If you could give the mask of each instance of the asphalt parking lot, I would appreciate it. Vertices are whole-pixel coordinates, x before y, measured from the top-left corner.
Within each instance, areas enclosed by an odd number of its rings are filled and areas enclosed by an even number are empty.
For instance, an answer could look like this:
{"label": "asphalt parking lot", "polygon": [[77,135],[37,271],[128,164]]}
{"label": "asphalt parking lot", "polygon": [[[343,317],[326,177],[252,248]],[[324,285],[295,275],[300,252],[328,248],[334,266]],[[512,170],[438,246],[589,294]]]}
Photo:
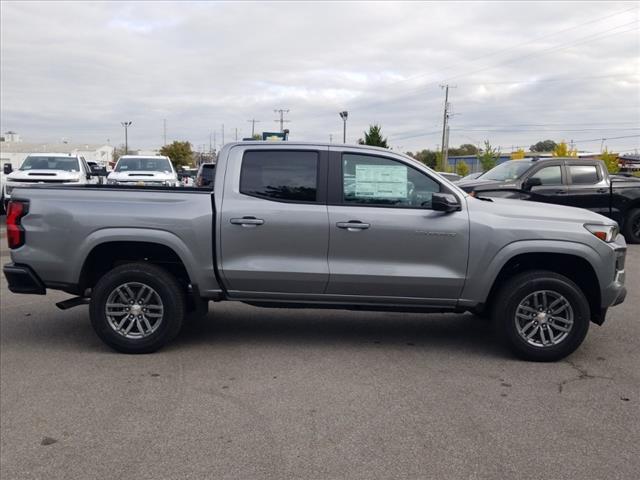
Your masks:
{"label": "asphalt parking lot", "polygon": [[[85,306],[62,312],[53,305],[68,295],[24,296],[9,293],[3,276],[1,286],[0,354],[1,474],[2,479],[163,479],[167,478],[263,479],[382,479],[401,478],[638,479],[640,461],[640,246],[631,246],[627,263],[628,300],[611,311],[604,327],[593,326],[583,346],[567,360],[552,365],[517,361],[498,345],[484,323],[469,314],[430,315],[308,310],[268,310],[227,303],[213,306],[207,320],[188,326],[176,342],[156,355],[128,356],[112,352],[93,335]],[[10,261],[3,235],[0,261]]]}

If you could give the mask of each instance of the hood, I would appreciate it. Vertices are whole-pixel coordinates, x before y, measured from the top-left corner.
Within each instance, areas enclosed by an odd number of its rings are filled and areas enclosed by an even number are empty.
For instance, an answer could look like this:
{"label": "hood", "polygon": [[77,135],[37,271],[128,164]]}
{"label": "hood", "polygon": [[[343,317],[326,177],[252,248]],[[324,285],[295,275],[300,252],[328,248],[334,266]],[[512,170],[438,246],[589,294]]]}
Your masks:
{"label": "hood", "polygon": [[149,171],[125,171],[117,172],[113,171],[108,176],[108,180],[133,181],[165,181],[176,180],[177,176],[171,172]]}
{"label": "hood", "polygon": [[493,180],[485,180],[481,178],[473,179],[457,182],[456,185],[468,193],[475,191],[487,190],[502,189],[520,189],[520,181],[516,180],[506,182]]}
{"label": "hood", "polygon": [[58,182],[68,180],[78,180],[82,173],[78,171],[54,170],[48,170],[18,170],[13,172],[7,176],[7,180],[30,182],[39,182],[54,181]]}
{"label": "hood", "polygon": [[499,216],[513,223],[527,221],[527,220],[549,222],[590,223],[608,225],[615,225],[616,222],[606,217],[586,209],[572,207],[547,203],[499,198],[492,198],[491,201],[486,200],[474,199],[469,200],[469,204],[474,210],[479,209],[487,213]]}

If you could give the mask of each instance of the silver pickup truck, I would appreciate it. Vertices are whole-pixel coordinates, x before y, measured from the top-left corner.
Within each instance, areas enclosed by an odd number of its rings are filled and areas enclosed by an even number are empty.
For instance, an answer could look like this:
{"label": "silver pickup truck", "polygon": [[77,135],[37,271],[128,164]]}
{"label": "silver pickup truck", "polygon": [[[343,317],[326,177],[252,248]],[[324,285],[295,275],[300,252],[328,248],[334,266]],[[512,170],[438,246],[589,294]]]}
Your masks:
{"label": "silver pickup truck", "polygon": [[91,322],[98,336],[114,349],[131,354],[155,351],[176,336],[184,320],[205,313],[210,301],[237,301],[264,307],[320,307],[421,312],[470,312],[493,319],[501,337],[521,358],[539,361],[557,360],[573,352],[585,338],[591,321],[601,326],[608,308],[625,300],[625,243],[615,222],[589,210],[514,200],[473,198],[419,162],[388,150],[359,146],[316,144],[243,142],[226,145],[219,154],[213,190],[110,186],[61,187],[44,186],[14,189],[7,220],[12,263],[3,267],[11,292],[45,294],[47,289],[57,289],[78,296],[57,305],[63,309],[88,302]]}

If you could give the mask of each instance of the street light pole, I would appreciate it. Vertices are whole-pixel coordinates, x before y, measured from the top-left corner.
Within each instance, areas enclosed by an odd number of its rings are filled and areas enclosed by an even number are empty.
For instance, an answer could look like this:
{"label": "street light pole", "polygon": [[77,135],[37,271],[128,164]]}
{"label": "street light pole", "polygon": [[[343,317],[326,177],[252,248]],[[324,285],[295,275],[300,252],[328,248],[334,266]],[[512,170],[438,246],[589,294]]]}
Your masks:
{"label": "street light pole", "polygon": [[121,122],[121,125],[124,127],[125,131],[125,155],[129,154],[128,153],[128,128],[132,123],[131,121],[127,121],[125,122]]}
{"label": "street light pole", "polygon": [[348,112],[347,111],[343,111],[338,113],[343,120],[343,143],[346,143],[346,124],[348,116]]}

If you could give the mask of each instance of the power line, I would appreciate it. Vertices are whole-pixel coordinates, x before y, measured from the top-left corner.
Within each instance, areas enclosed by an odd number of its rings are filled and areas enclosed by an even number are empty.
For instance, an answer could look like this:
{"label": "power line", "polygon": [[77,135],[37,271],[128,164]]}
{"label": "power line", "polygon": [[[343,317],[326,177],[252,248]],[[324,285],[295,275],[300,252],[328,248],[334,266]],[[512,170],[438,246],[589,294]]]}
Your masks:
{"label": "power line", "polygon": [[283,133],[284,131],[284,123],[290,123],[290,120],[285,120],[284,118],[284,114],[289,113],[289,109],[275,109],[274,111],[275,113],[279,113],[279,119],[274,120],[280,123],[280,132]]}

